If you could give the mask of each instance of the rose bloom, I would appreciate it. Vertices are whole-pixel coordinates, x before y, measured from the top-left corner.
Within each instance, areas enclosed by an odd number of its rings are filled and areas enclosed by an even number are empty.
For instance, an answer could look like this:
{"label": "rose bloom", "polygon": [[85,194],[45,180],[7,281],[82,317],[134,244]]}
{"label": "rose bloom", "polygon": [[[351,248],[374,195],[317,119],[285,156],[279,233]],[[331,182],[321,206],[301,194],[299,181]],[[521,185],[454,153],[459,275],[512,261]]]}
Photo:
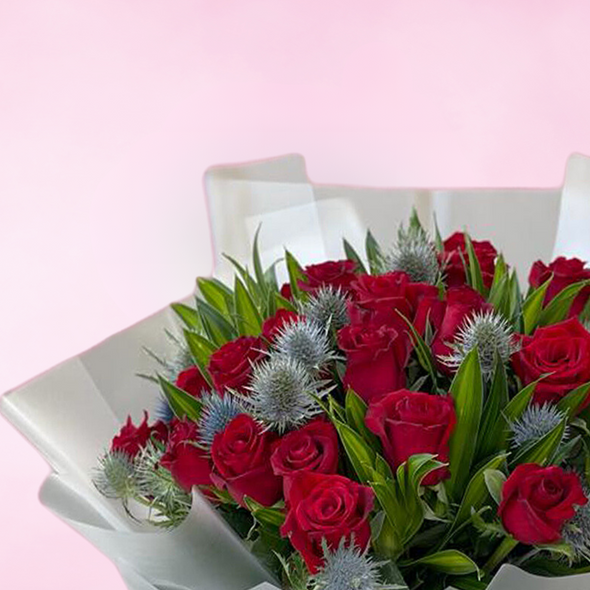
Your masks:
{"label": "rose bloom", "polygon": [[246,387],[250,382],[252,371],[252,364],[260,360],[264,357],[265,344],[261,338],[243,336],[225,344],[211,355],[208,366],[208,371],[217,390],[222,393],[228,388],[242,393],[246,392]]}
{"label": "rose bloom", "polygon": [[[463,260],[468,264],[468,256],[465,245],[465,238],[464,234],[460,232],[456,232],[447,239],[443,245],[444,251],[442,257],[446,279],[446,283],[448,287],[459,286],[467,282]],[[473,248],[480,267],[484,284],[487,288],[491,287],[495,270],[495,260],[498,254],[494,246],[488,241],[480,241],[472,240]]]}
{"label": "rose bloom", "polygon": [[186,369],[179,373],[176,380],[175,385],[179,388],[193,396],[199,399],[204,391],[208,391],[210,387],[198,367],[194,366]]}
{"label": "rose bloom", "polygon": [[265,320],[262,326],[262,336],[269,342],[273,341],[285,326],[296,321],[299,317],[298,313],[281,308],[271,317]]}
{"label": "rose bloom", "polygon": [[299,287],[305,291],[312,292],[324,286],[331,286],[346,292],[350,290],[351,283],[355,280],[356,276],[355,272],[356,268],[356,262],[349,260],[340,260],[338,261],[329,261],[322,263],[308,266],[303,269],[304,279],[298,282]]}
{"label": "rose bloom", "polygon": [[225,430],[215,435],[211,451],[214,468],[211,479],[218,488],[226,488],[235,500],[243,505],[244,495],[265,506],[271,506],[282,498],[282,478],[273,473],[270,460],[275,444],[278,439],[277,435],[269,431],[263,432],[261,426],[248,414],[239,414],[226,426]]}
{"label": "rose bloom", "polygon": [[347,326],[339,330],[337,336],[338,346],[346,354],[346,369],[343,379],[344,386],[351,388],[368,403],[373,399],[388,392],[404,387],[406,383],[405,369],[409,358],[408,334],[385,324],[379,327],[368,324]]}
{"label": "rose bloom", "polygon": [[[581,281],[590,279],[590,269],[585,268],[585,262],[575,258],[568,259],[564,257],[558,257],[548,265],[539,260],[534,263],[531,269],[529,277],[529,283],[531,287],[537,288],[546,282],[553,274],[553,277],[547,289],[544,300],[544,306],[548,303],[566,287],[570,285]],[[569,312],[569,317],[577,316],[581,313],[590,297],[590,287],[585,287],[574,300]]]}
{"label": "rose bloom", "polygon": [[186,420],[174,420],[171,424],[171,431],[169,435],[166,451],[159,463],[169,471],[180,487],[187,491],[191,490],[193,486],[207,486],[212,484],[210,476],[211,470],[210,461],[205,451],[194,444],[198,439],[198,429],[196,423]]}
{"label": "rose bloom", "polygon": [[575,515],[575,505],[583,506],[587,503],[578,475],[572,472],[565,472],[561,467],[555,466],[544,467],[534,464],[524,464],[516,467],[504,484],[502,490],[502,498],[498,511],[504,527],[514,538],[523,543],[533,545],[553,544],[559,541],[564,523]]}
{"label": "rose bloom", "polygon": [[288,499],[292,478],[297,474],[303,471],[309,471],[326,474],[333,474],[337,472],[339,458],[338,445],[338,435],[333,425],[325,420],[318,418],[298,429],[284,435],[276,446],[271,458],[271,465],[274,473],[283,477],[283,485],[286,499]]}
{"label": "rose bloom", "polygon": [[[400,390],[389,394],[370,404],[365,419],[367,427],[380,438],[383,445],[385,456],[392,469],[396,469],[413,455],[426,453],[436,455],[437,461],[448,462],[449,441],[456,422],[456,417],[452,397],[405,390]],[[434,485],[449,477],[450,473],[446,466],[429,473],[424,479],[421,485]]]}
{"label": "rose bloom", "polygon": [[[544,375],[548,375],[536,385],[533,399],[535,403],[555,403],[574,389],[590,380],[590,334],[576,318],[571,318],[560,323],[537,329],[532,336],[521,336],[521,349],[512,356],[513,369],[525,386]],[[581,407],[586,407],[590,401],[590,397]]]}
{"label": "rose bloom", "polygon": [[168,435],[168,427],[163,421],[159,420],[152,426],[148,425],[148,413],[144,411],[144,420],[137,426],[134,425],[130,416],[128,416],[126,424],[122,427],[120,431],[113,439],[111,445],[111,451],[121,451],[126,453],[133,458],[144,448],[152,436],[158,441],[165,442]]}
{"label": "rose bloom", "polygon": [[281,535],[289,537],[291,544],[301,555],[311,573],[316,573],[322,564],[324,554],[322,545],[323,539],[330,549],[336,549],[343,538],[364,550],[369,545],[371,534],[369,518],[374,504],[374,494],[371,488],[357,483],[345,477],[337,475],[328,475],[310,472],[301,472],[295,476],[292,482],[286,519],[281,529]]}

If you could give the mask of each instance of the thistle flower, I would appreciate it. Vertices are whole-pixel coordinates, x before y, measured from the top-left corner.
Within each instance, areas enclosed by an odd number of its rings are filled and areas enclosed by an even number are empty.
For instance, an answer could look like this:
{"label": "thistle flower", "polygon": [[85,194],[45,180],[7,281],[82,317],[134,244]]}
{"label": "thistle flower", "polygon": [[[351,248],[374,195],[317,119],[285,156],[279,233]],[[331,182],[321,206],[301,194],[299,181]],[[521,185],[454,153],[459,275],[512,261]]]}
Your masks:
{"label": "thistle flower", "polygon": [[157,402],[157,404],[154,413],[157,419],[161,420],[166,423],[168,423],[172,421],[174,417],[174,413],[169,403],[166,398],[162,396]]}
{"label": "thistle flower", "polygon": [[244,413],[244,408],[235,397],[227,393],[223,397],[214,391],[213,393],[204,395],[202,399],[202,404],[201,417],[199,421],[199,429],[200,437],[199,442],[208,449],[210,449],[216,434],[223,431],[227,425],[233,418],[239,414]]}
{"label": "thistle flower", "polygon": [[547,434],[561,422],[566,415],[553,404],[545,404],[541,405],[531,405],[527,407],[520,418],[509,425],[512,432],[512,442],[517,447],[523,447],[541,438]]}
{"label": "thistle flower", "polygon": [[[573,551],[575,560],[580,561],[583,559],[590,560],[590,502],[583,506],[577,506],[575,516],[564,525],[562,532],[563,541],[570,546]],[[588,490],[584,489],[585,493],[588,498]]]}
{"label": "thistle flower", "polygon": [[277,355],[296,361],[311,371],[317,371],[337,357],[333,353],[326,328],[316,324],[306,318],[302,318],[283,327],[277,336],[274,345]]}
{"label": "thistle flower", "polygon": [[434,243],[429,238],[425,231],[420,228],[410,227],[406,229],[402,226],[398,231],[397,240],[390,252],[384,256],[381,264],[383,271],[402,271],[407,273],[413,282],[423,282],[435,285],[439,281],[441,271]]}
{"label": "thistle flower", "polygon": [[270,359],[254,367],[251,384],[248,388],[250,395],[241,397],[246,408],[252,416],[268,427],[277,430],[281,433],[289,429],[298,427],[320,412],[320,408],[312,396],[324,396],[328,390],[322,390],[324,382],[316,379],[303,363],[296,359],[278,354],[272,354]]}
{"label": "thistle flower", "polygon": [[351,542],[346,543],[344,538],[335,551],[330,551],[324,541],[324,564],[321,570],[311,578],[313,590],[385,590],[395,588],[395,586],[381,584],[379,569],[381,564],[375,562],[362,550]]}
{"label": "thistle flower", "polygon": [[107,498],[119,499],[125,501],[134,495],[136,488],[136,472],[133,458],[127,452],[115,450],[107,452],[99,459],[99,463],[93,477],[93,482],[98,491]]}
{"label": "thistle flower", "polygon": [[493,311],[475,313],[466,319],[457,334],[452,345],[453,353],[440,359],[444,363],[453,369],[457,369],[470,351],[477,348],[481,370],[484,378],[489,379],[493,376],[497,357],[503,364],[508,361],[512,353],[517,349],[513,339],[513,332],[509,323],[501,316]]}
{"label": "thistle flower", "polygon": [[339,329],[348,323],[347,297],[341,289],[328,285],[320,288],[303,303],[300,304],[300,313],[314,324],[328,331],[332,327]]}

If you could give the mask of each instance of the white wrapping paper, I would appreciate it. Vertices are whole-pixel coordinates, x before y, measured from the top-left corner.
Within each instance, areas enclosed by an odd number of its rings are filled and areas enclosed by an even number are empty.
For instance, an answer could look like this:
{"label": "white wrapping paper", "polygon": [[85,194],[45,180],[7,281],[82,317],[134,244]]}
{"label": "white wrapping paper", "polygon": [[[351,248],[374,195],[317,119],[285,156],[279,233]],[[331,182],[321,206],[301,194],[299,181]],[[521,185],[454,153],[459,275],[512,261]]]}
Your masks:
{"label": "white wrapping paper", "polygon": [[[115,562],[130,590],[245,590],[273,581],[198,492],[193,497],[193,508],[186,522],[173,532],[161,532],[130,521],[117,502],[98,495],[91,482],[93,467],[128,414],[139,420],[144,408],[153,408],[158,395],[157,387],[135,375],[154,371],[153,361],[141,350],[145,346],[167,358],[173,353],[163,329],[178,330],[176,317],[165,309],[2,397],[1,412],[36,446],[54,470],[41,489],[41,501]],[[285,245],[305,264],[342,256],[341,241],[343,235],[361,252],[368,226],[383,245],[391,242],[398,224],[406,221],[414,205],[424,223],[429,226],[435,213],[443,236],[467,226],[474,236],[492,240],[524,279],[534,259],[550,260],[554,253],[576,253],[590,259],[590,243],[586,229],[590,216],[590,160],[579,155],[570,160],[562,201],[559,190],[476,189],[456,190],[386,189],[316,185],[307,179],[303,157],[288,156],[268,161],[211,169],[204,175],[215,246],[216,276],[227,279],[232,271],[220,254],[225,252],[242,261],[249,260],[254,232],[262,224],[260,240],[262,260],[268,265],[281,255]],[[502,567],[490,590],[527,589],[549,590],[590,588],[590,577],[542,580],[510,567]],[[274,586],[266,584],[257,590],[270,590]],[[579,223],[578,216],[584,214],[586,223]]]}

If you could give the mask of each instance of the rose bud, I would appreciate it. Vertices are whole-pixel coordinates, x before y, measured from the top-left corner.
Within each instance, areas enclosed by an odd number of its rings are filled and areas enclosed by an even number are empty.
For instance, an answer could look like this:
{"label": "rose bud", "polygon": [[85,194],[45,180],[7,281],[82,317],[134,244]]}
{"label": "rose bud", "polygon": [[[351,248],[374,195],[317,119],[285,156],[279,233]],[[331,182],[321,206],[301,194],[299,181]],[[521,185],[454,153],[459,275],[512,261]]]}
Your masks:
{"label": "rose bud", "polygon": [[[368,428],[379,437],[383,445],[385,456],[393,471],[415,454],[434,454],[439,462],[447,462],[449,453],[449,441],[456,422],[456,417],[452,397],[405,390],[400,390],[389,394],[370,404],[366,415],[365,422]],[[434,485],[449,477],[450,473],[448,467],[442,467],[426,475],[421,485]]]}
{"label": "rose bud", "polygon": [[564,523],[575,515],[575,505],[584,506],[587,502],[578,474],[565,472],[561,467],[555,466],[544,467],[534,464],[523,464],[516,467],[504,484],[502,490],[502,498],[498,511],[504,527],[516,540],[529,545],[541,545],[557,543],[561,538],[561,533]]}
{"label": "rose bud", "polygon": [[199,399],[204,391],[209,391],[210,387],[197,366],[193,366],[186,369],[179,373],[176,380],[175,385],[179,388],[193,396]]}
{"label": "rose bud", "polygon": [[278,436],[270,431],[263,432],[261,426],[248,414],[238,414],[226,427],[223,431],[215,435],[211,451],[214,468],[211,479],[218,488],[226,488],[235,500],[243,505],[245,495],[265,506],[273,506],[282,496],[282,479],[273,473],[270,460]]}
{"label": "rose bud", "polygon": [[328,475],[310,472],[302,472],[294,476],[291,486],[287,516],[281,530],[282,536],[288,536],[292,545],[301,555],[311,573],[316,573],[323,563],[323,543],[326,543],[329,549],[336,549],[343,539],[356,545],[363,550],[368,546],[371,536],[369,517],[374,505],[374,494],[371,488],[357,483],[345,477],[337,475]]}
{"label": "rose bud", "polygon": [[280,308],[272,317],[265,320],[262,326],[262,336],[269,342],[273,342],[277,336],[285,326],[296,321],[299,317],[299,315],[292,311]]}
{"label": "rose bud", "polygon": [[126,453],[133,458],[144,448],[152,436],[157,440],[164,442],[168,435],[168,427],[164,422],[158,421],[150,427],[148,424],[148,414],[144,411],[144,418],[138,427],[134,425],[130,416],[127,418],[127,422],[121,429],[118,435],[113,438],[111,445],[111,451],[121,451]]}
{"label": "rose bud", "polygon": [[[444,271],[446,278],[446,283],[448,287],[460,286],[467,282],[465,271],[465,264],[468,260],[468,255],[466,249],[464,233],[456,232],[447,239],[443,245],[444,251],[442,255],[442,261],[444,265]],[[472,240],[473,248],[480,267],[483,280],[485,286],[490,288],[492,284],[495,271],[495,261],[498,254],[494,246],[488,241],[480,241]]]}

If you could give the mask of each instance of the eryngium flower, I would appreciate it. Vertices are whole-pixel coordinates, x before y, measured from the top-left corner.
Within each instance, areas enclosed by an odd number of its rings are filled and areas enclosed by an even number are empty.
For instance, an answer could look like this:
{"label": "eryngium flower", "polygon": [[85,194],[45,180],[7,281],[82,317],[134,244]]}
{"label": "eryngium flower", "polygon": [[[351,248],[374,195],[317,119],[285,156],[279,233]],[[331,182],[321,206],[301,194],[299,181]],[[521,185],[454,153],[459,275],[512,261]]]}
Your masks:
{"label": "eryngium flower", "polygon": [[[562,530],[562,537],[564,542],[572,548],[575,561],[587,560],[590,559],[590,502],[585,505],[577,507],[575,516],[565,524]],[[585,489],[586,496],[588,497],[588,490]]]}
{"label": "eryngium flower", "polygon": [[352,543],[347,543],[343,540],[335,551],[330,551],[324,544],[324,564],[321,570],[311,578],[312,586],[315,590],[386,590],[395,586],[383,585],[380,580],[379,568],[381,564],[375,562],[362,550]]}
{"label": "eryngium flower", "polygon": [[512,441],[515,446],[519,447],[523,447],[530,443],[535,442],[547,434],[557,426],[564,419],[565,414],[558,409],[554,404],[546,404],[542,405],[531,405],[527,407],[520,418],[509,425],[512,432]]}
{"label": "eryngium flower", "polygon": [[99,460],[98,465],[93,477],[93,483],[100,493],[106,497],[125,501],[134,495],[136,488],[136,473],[134,461],[129,454],[123,451],[116,450],[105,453]]}
{"label": "eryngium flower", "polygon": [[489,380],[493,374],[497,357],[503,363],[507,362],[516,348],[513,338],[513,330],[509,323],[500,315],[493,311],[475,313],[466,319],[457,334],[452,345],[454,351],[450,356],[441,357],[441,361],[453,369],[457,369],[471,350],[477,348],[482,375]]}
{"label": "eryngium flower", "polygon": [[397,271],[407,272],[413,282],[423,282],[435,285],[439,281],[441,271],[434,243],[429,238],[425,231],[418,228],[411,227],[407,229],[400,227],[397,240],[390,252],[383,257],[382,268],[384,272]]}
{"label": "eryngium flower", "polygon": [[332,350],[326,327],[318,325],[306,318],[285,325],[277,335],[274,345],[277,354],[300,363],[308,370],[317,371],[336,358]]}
{"label": "eryngium flower", "polygon": [[235,397],[229,393],[225,393],[223,397],[216,392],[204,395],[201,400],[202,404],[201,416],[199,422],[199,431],[200,437],[199,442],[208,449],[210,449],[216,434],[223,431],[229,422],[239,414],[244,413],[244,408]]}
{"label": "eryngium flower", "polygon": [[241,398],[248,411],[251,415],[269,428],[282,432],[300,426],[306,422],[321,410],[313,396],[323,396],[328,390],[322,390],[324,383],[316,379],[303,363],[296,359],[278,354],[272,354],[270,359],[254,367],[251,384],[248,388],[250,394]]}
{"label": "eryngium flower", "polygon": [[309,299],[300,305],[300,313],[314,324],[328,331],[332,327],[339,329],[348,323],[347,302],[347,298],[341,289],[328,285],[320,288],[308,298]]}

